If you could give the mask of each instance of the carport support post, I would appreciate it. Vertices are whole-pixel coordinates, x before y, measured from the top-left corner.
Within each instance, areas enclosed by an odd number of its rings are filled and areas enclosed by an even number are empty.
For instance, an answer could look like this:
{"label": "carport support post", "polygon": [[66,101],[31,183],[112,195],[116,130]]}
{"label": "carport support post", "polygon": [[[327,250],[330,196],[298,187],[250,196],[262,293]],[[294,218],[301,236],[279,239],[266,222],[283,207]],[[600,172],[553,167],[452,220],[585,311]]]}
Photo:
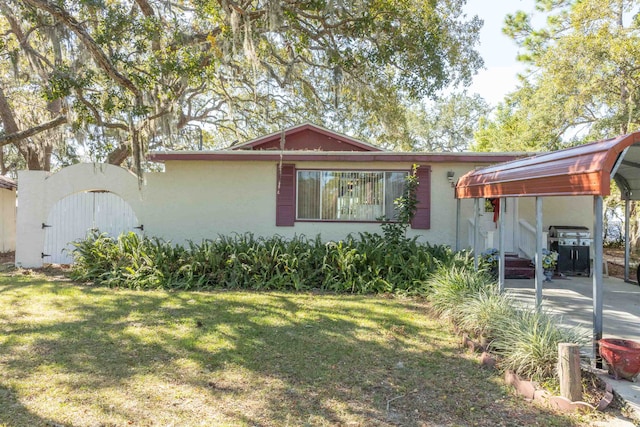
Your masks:
{"label": "carport support post", "polygon": [[499,240],[499,270],[498,285],[498,289],[500,293],[504,292],[505,284],[505,257],[504,244],[505,240],[504,233],[504,219],[505,205],[506,199],[501,197],[498,204],[499,209],[498,216]]}
{"label": "carport support post", "polygon": [[474,264],[474,268],[477,272],[479,265],[478,247],[479,243],[479,198],[474,198],[474,235],[473,242]]}
{"label": "carport support post", "polygon": [[625,202],[625,220],[624,239],[625,243],[624,264],[624,278],[625,282],[630,282],[630,270],[629,272],[630,264],[630,202],[629,195],[627,192]]}
{"label": "carport support post", "polygon": [[594,249],[593,276],[593,363],[595,368],[602,369],[602,360],[599,354],[599,341],[602,337],[603,329],[603,196],[594,196],[594,237],[593,241]]}
{"label": "carport support post", "polygon": [[461,199],[457,197],[456,202],[456,221],[455,242],[455,248],[456,252],[460,250],[460,241],[459,243],[460,235],[460,219]]}
{"label": "carport support post", "polygon": [[535,271],[535,284],[536,306],[539,310],[542,305],[542,290],[544,277],[542,264],[543,238],[542,227],[543,229],[543,217],[542,213],[543,209],[543,201],[542,197],[536,197],[536,248]]}

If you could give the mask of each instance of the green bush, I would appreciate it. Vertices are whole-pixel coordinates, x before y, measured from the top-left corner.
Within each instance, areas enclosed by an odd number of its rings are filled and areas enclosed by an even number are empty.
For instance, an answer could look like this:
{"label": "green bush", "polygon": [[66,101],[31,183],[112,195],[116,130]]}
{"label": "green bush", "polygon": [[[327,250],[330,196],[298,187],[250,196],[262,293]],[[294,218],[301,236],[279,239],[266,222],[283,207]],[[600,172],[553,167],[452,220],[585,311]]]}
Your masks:
{"label": "green bush", "polygon": [[463,253],[454,258],[461,258],[460,262],[453,262],[438,268],[429,280],[429,290],[427,297],[436,313],[455,324],[458,328],[476,338],[482,338],[489,342],[489,350],[500,357],[500,366],[506,370],[512,370],[522,377],[538,380],[550,379],[554,375],[557,363],[558,344],[562,342],[585,344],[585,337],[575,329],[566,329],[559,326],[556,318],[535,308],[517,306],[508,294],[499,293],[494,280],[487,271],[474,271],[471,260]]}
{"label": "green bush", "polygon": [[557,365],[558,349],[558,344],[564,342],[585,344],[585,337],[575,329],[566,329],[558,326],[556,317],[535,308],[524,309],[515,309],[507,316],[498,316],[492,326],[495,335],[490,346],[491,350],[500,356],[502,368],[512,370],[522,377],[538,380],[542,380],[553,376]]}
{"label": "green bush", "polygon": [[459,328],[475,337],[481,337],[489,341],[491,341],[495,339],[499,331],[496,330],[501,324],[516,315],[514,305],[512,299],[507,295],[503,293],[499,293],[496,286],[492,286],[472,297],[467,299],[459,308],[459,320],[458,324]]}
{"label": "green bush", "polygon": [[468,300],[475,297],[479,294],[495,287],[495,283],[489,274],[485,270],[474,271],[472,266],[468,262],[468,257],[464,254],[460,254],[455,257],[451,263],[440,265],[428,282],[428,299],[436,312],[442,317],[457,323],[461,318],[461,309]]}
{"label": "green bush", "polygon": [[300,236],[289,239],[278,236],[266,238],[245,234],[221,237],[215,240],[206,240],[199,244],[175,245],[160,239],[142,238],[133,233],[122,235],[116,239],[95,233],[75,243],[72,279],[80,281],[89,281],[105,286],[144,289],[156,288],[181,289],[240,288],[262,290],[297,290],[322,289],[337,292],[364,293],[399,292],[410,294],[422,294],[426,292],[428,279],[438,265],[454,263],[456,258],[450,248],[419,243],[414,239],[405,238],[390,242],[378,234],[364,233],[357,237],[349,236],[342,241],[323,243],[318,236],[313,240]]}

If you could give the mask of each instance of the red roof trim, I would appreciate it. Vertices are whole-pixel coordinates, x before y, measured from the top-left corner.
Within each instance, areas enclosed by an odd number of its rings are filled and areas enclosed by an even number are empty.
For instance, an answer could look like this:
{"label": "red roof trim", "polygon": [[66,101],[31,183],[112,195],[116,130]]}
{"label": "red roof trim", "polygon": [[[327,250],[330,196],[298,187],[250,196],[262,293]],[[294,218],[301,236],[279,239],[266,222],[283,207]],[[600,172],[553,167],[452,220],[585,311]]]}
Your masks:
{"label": "red roof trim", "polygon": [[[339,133],[334,132],[310,123],[307,123],[292,127],[285,130],[285,137],[304,131],[309,130],[337,140],[369,152],[377,152],[386,151],[381,148],[368,143],[363,142]],[[228,148],[231,150],[241,150],[252,149],[258,146],[271,142],[279,140],[281,137],[282,132],[280,131],[234,146]]]}
{"label": "red roof trim", "polygon": [[8,189],[12,190],[17,188],[17,186],[16,182],[8,178],[1,175],[0,176],[0,188],[4,189]]}
{"label": "red roof trim", "polygon": [[372,152],[287,152],[255,151],[210,151],[208,152],[154,152],[149,155],[149,160],[157,162],[176,161],[283,161],[291,162],[296,161],[356,162],[391,162],[434,163],[450,162],[465,163],[493,163],[510,161],[521,157],[521,155],[511,154],[466,153],[462,154],[448,153]]}
{"label": "red roof trim", "polygon": [[472,171],[461,177],[456,186],[456,198],[505,197],[532,196],[591,195],[608,195],[610,191],[611,172],[620,154],[628,147],[640,141],[640,132],[539,155]]}

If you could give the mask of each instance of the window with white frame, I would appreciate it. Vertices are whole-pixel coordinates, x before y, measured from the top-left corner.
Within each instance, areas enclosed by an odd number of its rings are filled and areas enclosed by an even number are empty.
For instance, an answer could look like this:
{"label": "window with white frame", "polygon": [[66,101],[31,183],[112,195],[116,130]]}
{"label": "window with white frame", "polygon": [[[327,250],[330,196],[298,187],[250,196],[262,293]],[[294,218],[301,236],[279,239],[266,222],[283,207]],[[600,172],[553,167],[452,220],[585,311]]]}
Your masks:
{"label": "window with white frame", "polygon": [[297,220],[359,221],[375,221],[384,215],[387,219],[394,219],[397,215],[394,204],[394,200],[402,196],[407,172],[401,171],[353,171],[297,170]]}

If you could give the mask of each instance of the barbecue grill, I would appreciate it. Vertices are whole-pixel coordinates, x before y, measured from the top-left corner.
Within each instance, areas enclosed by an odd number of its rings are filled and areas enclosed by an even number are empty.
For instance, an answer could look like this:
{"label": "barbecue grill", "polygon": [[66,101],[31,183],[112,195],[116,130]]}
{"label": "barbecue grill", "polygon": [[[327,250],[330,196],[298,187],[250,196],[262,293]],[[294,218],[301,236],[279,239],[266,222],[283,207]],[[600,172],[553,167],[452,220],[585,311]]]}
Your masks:
{"label": "barbecue grill", "polygon": [[590,273],[590,248],[593,242],[590,231],[587,227],[575,226],[551,226],[548,233],[550,249],[558,252],[558,260],[556,270],[560,273],[567,275],[583,275],[588,276]]}

